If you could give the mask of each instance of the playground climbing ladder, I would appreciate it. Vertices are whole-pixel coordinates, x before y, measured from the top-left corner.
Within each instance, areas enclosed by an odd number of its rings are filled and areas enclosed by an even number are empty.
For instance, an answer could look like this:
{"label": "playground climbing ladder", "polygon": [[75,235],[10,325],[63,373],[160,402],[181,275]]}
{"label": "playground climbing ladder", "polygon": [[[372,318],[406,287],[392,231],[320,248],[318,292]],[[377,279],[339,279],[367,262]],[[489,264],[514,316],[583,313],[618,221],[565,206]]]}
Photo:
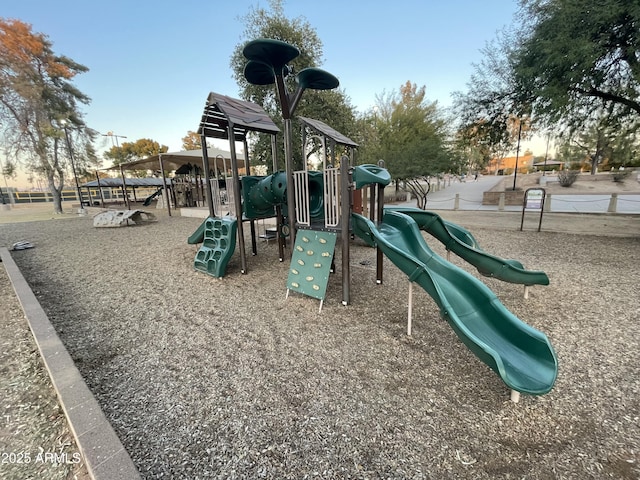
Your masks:
{"label": "playground climbing ladder", "polygon": [[194,259],[194,268],[205,273],[215,277],[220,277],[224,276],[227,264],[234,252],[236,243],[237,221],[236,217],[225,217],[221,218],[209,217],[203,223],[188,239],[188,244],[193,244],[202,243]]}

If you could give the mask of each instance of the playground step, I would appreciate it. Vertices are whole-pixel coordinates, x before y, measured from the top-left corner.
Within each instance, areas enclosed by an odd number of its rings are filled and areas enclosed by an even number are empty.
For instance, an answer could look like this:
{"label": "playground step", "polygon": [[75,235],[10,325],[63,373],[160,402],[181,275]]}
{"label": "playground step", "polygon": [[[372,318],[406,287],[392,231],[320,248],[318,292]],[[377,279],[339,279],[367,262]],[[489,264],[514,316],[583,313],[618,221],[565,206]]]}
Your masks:
{"label": "playground step", "polygon": [[235,249],[237,226],[237,219],[230,217],[221,218],[209,217],[203,224],[194,235],[190,236],[189,243],[198,243],[200,240],[202,243],[194,259],[194,269],[215,277],[220,277],[224,276],[227,264]]}

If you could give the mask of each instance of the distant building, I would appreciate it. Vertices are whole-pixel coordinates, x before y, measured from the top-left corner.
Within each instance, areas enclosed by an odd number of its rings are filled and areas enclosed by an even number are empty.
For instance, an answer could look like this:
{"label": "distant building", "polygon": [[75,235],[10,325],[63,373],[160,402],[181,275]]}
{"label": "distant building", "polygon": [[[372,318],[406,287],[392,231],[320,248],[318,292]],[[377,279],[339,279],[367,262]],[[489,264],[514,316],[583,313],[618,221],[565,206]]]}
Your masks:
{"label": "distant building", "polygon": [[[486,173],[499,175],[502,174],[512,174],[516,166],[516,156],[512,157],[496,158],[490,160],[486,168]],[[533,153],[528,150],[518,157],[517,156],[518,170],[520,171],[533,169],[534,157]]]}

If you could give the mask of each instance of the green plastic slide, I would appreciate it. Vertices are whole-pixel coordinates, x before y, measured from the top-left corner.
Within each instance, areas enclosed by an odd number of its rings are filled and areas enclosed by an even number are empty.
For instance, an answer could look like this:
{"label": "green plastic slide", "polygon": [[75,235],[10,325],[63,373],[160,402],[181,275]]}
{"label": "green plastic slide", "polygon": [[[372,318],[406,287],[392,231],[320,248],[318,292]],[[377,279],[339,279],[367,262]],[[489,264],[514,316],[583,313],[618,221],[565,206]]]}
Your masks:
{"label": "green plastic slide", "polygon": [[507,282],[526,285],[549,285],[549,279],[545,272],[539,271],[526,270],[521,263],[516,260],[506,260],[492,255],[482,250],[473,236],[467,231],[461,227],[445,221],[438,215],[432,212],[410,207],[386,207],[385,210],[399,212],[409,216],[415,221],[420,229],[430,234],[444,244],[446,248],[477,268],[482,275],[495,278]]}
{"label": "green plastic slide", "polygon": [[464,344],[482,361],[497,373],[509,388],[525,394],[540,395],[551,391],[556,379],[558,370],[556,355],[546,335],[520,320],[505,307],[491,290],[480,281],[468,273],[438,256],[428,247],[415,221],[410,217],[398,212],[386,211],[383,220],[378,226],[362,215],[352,214],[353,231],[370,245],[379,247],[386,256],[414,282],[420,285],[437,303],[441,315],[450,325]]}
{"label": "green plastic slide", "polygon": [[160,195],[161,195],[162,191],[163,191],[163,187],[159,187],[157,191],[150,195],[144,200],[143,205],[144,206],[149,206],[154,198]]}
{"label": "green plastic slide", "polygon": [[237,226],[237,219],[234,217],[225,217],[221,218],[213,217],[208,217],[188,239],[189,244],[203,243],[202,244],[196,254],[194,261],[194,268],[214,277],[223,277],[229,260],[232,256],[235,249]]}
{"label": "green plastic slide", "polygon": [[209,217],[201,223],[201,224],[194,233],[190,236],[188,238],[187,243],[193,245],[198,244],[203,242],[205,229],[207,224],[207,220],[213,217]]}

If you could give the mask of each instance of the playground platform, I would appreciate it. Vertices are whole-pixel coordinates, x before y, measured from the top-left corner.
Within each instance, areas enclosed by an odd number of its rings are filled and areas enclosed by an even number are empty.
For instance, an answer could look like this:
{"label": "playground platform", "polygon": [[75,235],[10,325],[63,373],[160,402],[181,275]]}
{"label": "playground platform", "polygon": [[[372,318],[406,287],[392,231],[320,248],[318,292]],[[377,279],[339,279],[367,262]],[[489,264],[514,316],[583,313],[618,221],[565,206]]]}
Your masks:
{"label": "playground platform", "polygon": [[201,207],[179,208],[180,216],[186,217],[199,218],[206,219],[209,215],[209,211],[208,207],[204,206],[205,207]]}

